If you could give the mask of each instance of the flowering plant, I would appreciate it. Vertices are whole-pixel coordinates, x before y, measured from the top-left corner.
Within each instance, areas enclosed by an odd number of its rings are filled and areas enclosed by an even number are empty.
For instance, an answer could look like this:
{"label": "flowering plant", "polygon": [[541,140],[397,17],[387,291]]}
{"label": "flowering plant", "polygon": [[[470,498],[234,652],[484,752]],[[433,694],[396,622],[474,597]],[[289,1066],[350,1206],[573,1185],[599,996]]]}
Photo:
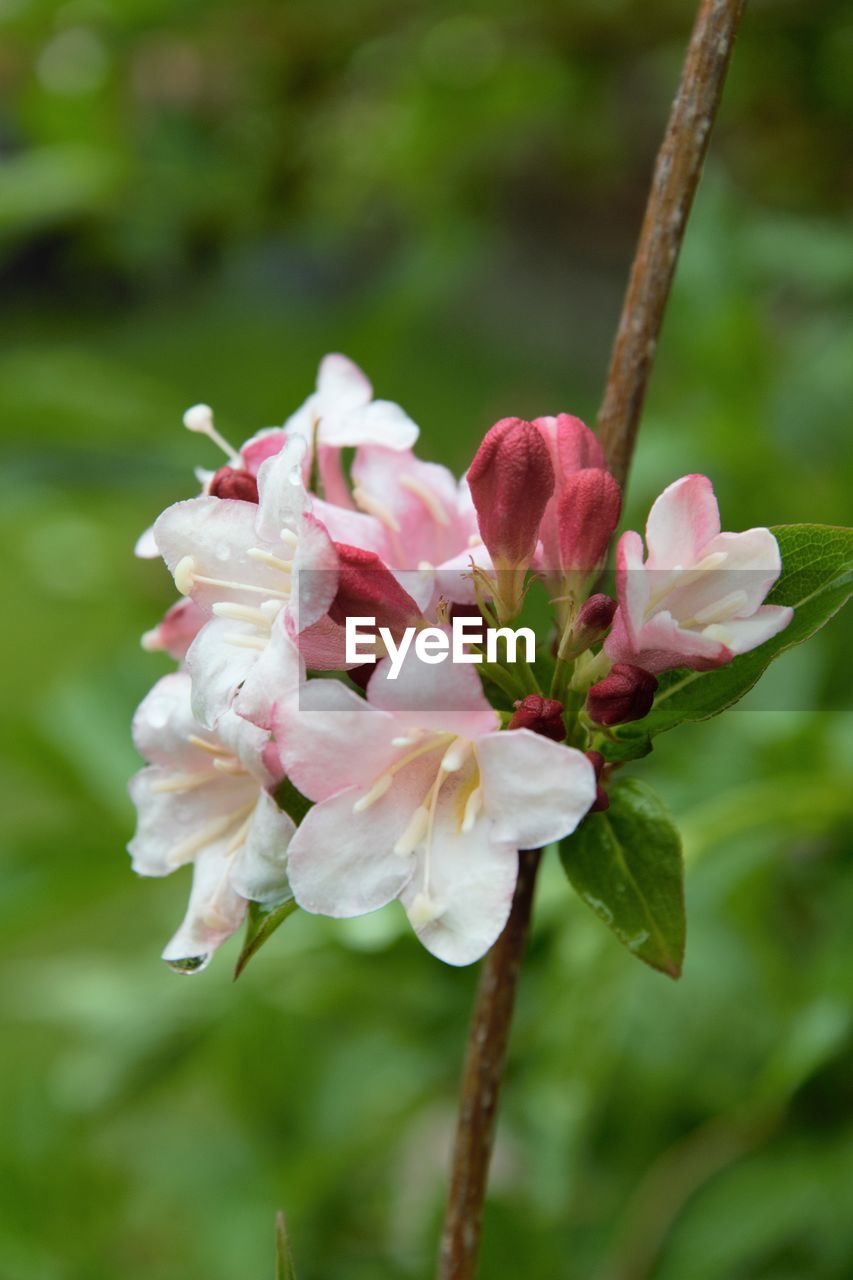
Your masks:
{"label": "flowering plant", "polygon": [[[716,715],[743,695],[773,658],[817,630],[846,599],[850,535],[810,525],[723,533],[711,481],[695,474],[671,482],[651,507],[644,535],[625,531],[617,543],[614,594],[604,591],[608,549],[621,516],[621,492],[595,435],[577,417],[506,418],[487,431],[463,480],[413,452],[419,429],[398,405],[374,399],[369,381],[348,358],[331,354],[321,363],[316,390],[282,427],[261,431],[236,450],[220,438],[206,405],[189,410],[184,422],[226,451],[226,465],[201,475],[202,493],[168,508],[140,541],[140,553],[162,555],[182,596],[143,643],[170,653],[180,665],[145,698],[134,721],[135,742],[148,763],[130,784],[140,821],[130,847],[137,872],[158,876],[192,862],[193,884],[187,915],[163,954],[176,971],[196,973],[247,919],[239,969],[295,908],[335,917],[357,916],[399,900],[424,947],[451,965],[469,964],[488,952],[506,925],[518,876],[519,852],[558,843],[568,880],[636,956],[674,977],[681,971],[685,935],[679,838],[664,807],[645,782],[620,776],[623,765],[650,752],[654,735],[685,721]],[[513,624],[528,622],[536,594],[549,601],[551,623],[520,656]],[[353,662],[345,642],[356,619],[370,647]]]}

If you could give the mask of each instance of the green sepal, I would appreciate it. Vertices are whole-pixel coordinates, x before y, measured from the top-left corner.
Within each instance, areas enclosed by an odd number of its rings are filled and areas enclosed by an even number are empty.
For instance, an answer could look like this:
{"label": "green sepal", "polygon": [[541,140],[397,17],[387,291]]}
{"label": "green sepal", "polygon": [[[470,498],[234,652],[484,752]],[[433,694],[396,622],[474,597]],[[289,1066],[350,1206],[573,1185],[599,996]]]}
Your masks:
{"label": "green sepal", "polygon": [[250,960],[286,919],[298,909],[295,901],[292,897],[272,908],[266,908],[255,902],[250,902],[246,919],[246,929],[243,945],[235,967],[234,980],[237,980]]}

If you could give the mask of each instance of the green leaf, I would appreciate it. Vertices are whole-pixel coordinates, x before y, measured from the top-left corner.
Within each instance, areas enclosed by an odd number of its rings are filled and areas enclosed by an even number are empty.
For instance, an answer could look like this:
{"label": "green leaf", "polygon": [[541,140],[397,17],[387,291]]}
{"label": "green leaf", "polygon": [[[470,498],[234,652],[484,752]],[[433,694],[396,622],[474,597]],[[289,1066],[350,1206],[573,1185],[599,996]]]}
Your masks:
{"label": "green leaf", "polygon": [[792,606],[796,611],[788,628],[762,645],[712,672],[677,670],[663,674],[652,711],[642,720],[614,730],[612,737],[596,744],[607,758],[614,761],[635,758],[650,749],[650,738],[683,722],[707,719],[727,709],[746,694],[776,657],[813,636],[845,603],[851,594],[853,567],[853,530],[831,526],[809,525],[790,525],[773,528],[782,556],[782,574],[767,599],[767,603]]}
{"label": "green leaf", "polygon": [[239,977],[250,960],[287,918],[298,909],[294,898],[290,898],[271,909],[265,908],[260,904],[251,901],[248,908],[246,930],[243,947],[236,963],[234,975],[235,982]]}
{"label": "green leaf", "polygon": [[275,1280],[296,1280],[296,1274],[286,1221],[283,1211],[279,1211],[276,1216],[275,1237],[276,1250],[275,1255],[276,1259]]}
{"label": "green leaf", "polygon": [[631,951],[650,966],[676,979],[681,973],[685,940],[683,871],[680,836],[662,802],[649,787],[635,779],[624,779],[610,788],[610,807],[605,812],[590,814],[575,833],[561,842],[560,853],[566,874],[577,893]]}

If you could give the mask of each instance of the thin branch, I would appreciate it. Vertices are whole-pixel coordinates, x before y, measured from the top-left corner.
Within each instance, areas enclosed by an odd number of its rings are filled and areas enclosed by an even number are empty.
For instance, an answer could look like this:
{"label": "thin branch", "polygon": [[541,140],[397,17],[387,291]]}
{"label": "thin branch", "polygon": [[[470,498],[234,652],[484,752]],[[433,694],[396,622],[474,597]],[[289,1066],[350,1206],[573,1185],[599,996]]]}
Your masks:
{"label": "thin branch", "polygon": [[685,58],[681,78],[659,153],[613,349],[602,406],[598,418],[598,432],[610,467],[619,483],[624,484],[629,468],[659,334],[683,237],[710,137],[745,0],[702,0]]}
{"label": "thin branch", "polygon": [[[701,0],[678,89],[658,159],[614,347],[599,422],[599,431],[610,465],[621,484],[627,475],[659,333],[678,254],[719,102],[736,32],[746,0]],[[452,1160],[450,1185],[436,1280],[473,1280],[477,1270],[483,1207],[510,1027],[520,969],[528,933],[540,850],[520,853],[519,876],[508,924],[484,962],[470,1027]]]}
{"label": "thin branch", "polygon": [[468,1280],[475,1275],[479,1250],[482,1213],[510,1026],[521,963],[525,949],[540,851],[536,850],[520,853],[519,874],[508,924],[483,963],[469,1035],[453,1155],[451,1180],[439,1259],[438,1280]]}

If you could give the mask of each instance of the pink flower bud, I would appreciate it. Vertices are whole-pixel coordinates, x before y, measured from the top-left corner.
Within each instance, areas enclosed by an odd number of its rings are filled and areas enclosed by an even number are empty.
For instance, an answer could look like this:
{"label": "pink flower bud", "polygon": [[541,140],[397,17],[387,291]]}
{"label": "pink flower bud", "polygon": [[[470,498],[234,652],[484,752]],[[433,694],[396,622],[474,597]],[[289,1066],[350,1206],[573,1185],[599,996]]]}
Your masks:
{"label": "pink flower bud", "polygon": [[332,621],[343,626],[347,617],[360,616],[375,618],[377,626],[385,626],[396,632],[416,624],[422,615],[415,601],[399,584],[391,572],[375,553],[345,544],[334,543],[338,557],[338,589],[328,613]]}
{"label": "pink flower bud", "polygon": [[[585,573],[593,572],[604,559],[611,538],[618,523],[621,510],[621,493],[618,485],[610,473],[603,468],[586,468],[566,477],[557,499],[557,522],[560,568]],[[558,568],[550,565],[546,568]]]}
{"label": "pink flower bud", "polygon": [[497,568],[519,567],[528,564],[535,551],[541,519],[554,489],[555,476],[547,445],[539,431],[530,423],[517,418],[508,418],[498,422],[486,434],[472,462],[467,478],[478,519],[480,534]]}
{"label": "pink flower bud", "polygon": [[516,703],[514,713],[508,724],[508,729],[526,729],[557,742],[565,741],[566,731],[563,716],[563,704],[557,700],[535,694],[531,694]]}
{"label": "pink flower bud", "polygon": [[241,470],[228,466],[223,466],[214,475],[210,483],[209,495],[225,499],[236,499],[257,504],[259,500],[257,477],[248,471]]}
{"label": "pink flower bud", "polygon": [[592,686],[587,695],[586,710],[591,719],[597,723],[609,726],[621,724],[643,718],[651,709],[658,684],[657,678],[641,668],[629,663],[615,663],[606,678]]}

